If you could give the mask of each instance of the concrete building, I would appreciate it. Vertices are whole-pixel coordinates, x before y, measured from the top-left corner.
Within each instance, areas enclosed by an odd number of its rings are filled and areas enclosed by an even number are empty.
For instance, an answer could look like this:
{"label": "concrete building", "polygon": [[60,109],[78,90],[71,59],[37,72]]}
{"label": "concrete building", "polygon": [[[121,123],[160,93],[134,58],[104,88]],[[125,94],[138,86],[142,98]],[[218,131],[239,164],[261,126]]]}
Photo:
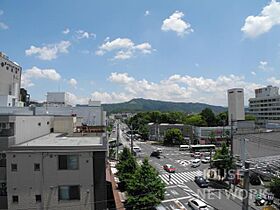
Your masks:
{"label": "concrete building", "polygon": [[51,106],[62,107],[71,106],[70,96],[69,93],[65,92],[47,92],[47,95],[46,106]]}
{"label": "concrete building", "polygon": [[233,89],[229,89],[228,92],[228,116],[229,124],[230,126],[232,121],[233,122],[245,120],[245,116],[244,101],[244,90],[241,88],[235,88]]}
{"label": "concrete building", "polygon": [[226,142],[226,140],[230,137],[231,127],[232,126],[225,126],[223,127],[195,127],[194,130],[194,139],[200,144],[212,144],[221,145],[222,142]]}
{"label": "concrete building", "polygon": [[11,107],[18,106],[18,104],[20,97],[20,90],[21,78],[22,68],[16,63],[10,60],[9,59],[6,55],[1,52],[0,53],[0,106],[7,107]]}
{"label": "concrete building", "polygon": [[105,136],[96,136],[77,134],[64,136],[60,133],[53,133],[16,145],[10,147],[6,153],[7,159],[7,181],[8,203],[9,210],[24,209],[42,209],[93,210],[106,209],[106,190],[106,157],[107,145]]}
{"label": "concrete building", "polygon": [[255,116],[256,116],[257,121],[258,125],[262,125],[265,126],[265,124],[270,123],[279,123],[280,121],[280,102],[279,87],[268,86],[267,87],[261,88],[255,90],[255,98],[250,98],[249,101],[249,113]]}

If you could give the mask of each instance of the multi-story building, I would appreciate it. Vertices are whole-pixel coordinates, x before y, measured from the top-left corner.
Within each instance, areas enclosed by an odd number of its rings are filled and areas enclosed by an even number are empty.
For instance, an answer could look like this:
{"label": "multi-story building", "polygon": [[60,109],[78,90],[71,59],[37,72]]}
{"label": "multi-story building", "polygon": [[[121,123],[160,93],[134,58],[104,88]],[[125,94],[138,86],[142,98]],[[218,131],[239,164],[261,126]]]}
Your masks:
{"label": "multi-story building", "polygon": [[19,144],[11,146],[6,153],[7,163],[7,180],[8,210],[25,209],[42,209],[93,210],[106,209],[107,198],[106,177],[106,157],[107,145],[105,135],[97,136],[94,134],[89,134],[75,133],[71,135],[64,135],[61,133],[53,133]]}
{"label": "multi-story building", "polygon": [[244,100],[244,90],[241,88],[234,88],[228,90],[228,122],[230,126],[232,122],[241,121],[245,120]]}
{"label": "multi-story building", "polygon": [[264,125],[267,123],[279,123],[280,121],[280,100],[279,89],[278,87],[274,87],[270,85],[266,87],[257,89],[255,91],[255,98],[250,98],[249,101],[249,113],[255,116],[256,116],[257,122],[260,125]]}
{"label": "multi-story building", "polygon": [[1,52],[0,53],[0,106],[7,107],[11,107],[18,106],[20,91],[21,77],[22,69],[17,63],[10,60],[9,59],[6,55]]}
{"label": "multi-story building", "polygon": [[53,106],[62,107],[71,106],[70,96],[69,93],[65,92],[47,92],[47,97],[46,106]]}

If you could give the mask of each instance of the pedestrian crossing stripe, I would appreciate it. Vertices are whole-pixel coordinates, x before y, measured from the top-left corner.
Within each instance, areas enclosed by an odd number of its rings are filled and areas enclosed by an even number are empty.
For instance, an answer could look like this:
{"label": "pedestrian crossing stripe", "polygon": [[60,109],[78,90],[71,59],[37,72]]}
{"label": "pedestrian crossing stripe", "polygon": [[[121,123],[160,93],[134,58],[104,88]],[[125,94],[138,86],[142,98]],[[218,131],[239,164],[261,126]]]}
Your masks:
{"label": "pedestrian crossing stripe", "polygon": [[[172,174],[172,175],[168,173],[167,175],[167,173],[159,175],[161,179],[162,179],[164,183],[168,185],[173,184],[182,184],[190,181],[194,181],[194,177],[197,176],[202,176],[203,174],[203,172],[199,170],[196,171],[182,172]],[[169,175],[171,175],[170,183],[169,181]]]}

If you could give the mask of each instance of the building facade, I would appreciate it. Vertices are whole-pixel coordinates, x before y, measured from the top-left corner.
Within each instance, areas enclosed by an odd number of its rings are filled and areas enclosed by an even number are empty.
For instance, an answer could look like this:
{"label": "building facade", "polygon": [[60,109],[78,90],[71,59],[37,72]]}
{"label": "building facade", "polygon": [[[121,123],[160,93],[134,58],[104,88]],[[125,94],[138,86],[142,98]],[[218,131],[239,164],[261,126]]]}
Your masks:
{"label": "building facade", "polygon": [[267,87],[261,88],[255,90],[255,98],[250,98],[249,101],[249,113],[255,116],[258,124],[260,125],[264,125],[268,123],[279,123],[280,121],[280,102],[279,87],[268,86]]}
{"label": "building facade", "polygon": [[225,126],[223,127],[195,127],[194,130],[194,138],[197,142],[199,144],[211,144],[220,145],[224,142],[228,141],[230,137],[231,130],[231,126]]}
{"label": "building facade", "polygon": [[61,133],[54,133],[19,144],[10,147],[6,153],[7,157],[7,180],[8,210],[25,209],[46,209],[91,210],[106,209],[107,192],[106,183],[106,157],[107,145],[105,136],[77,135],[61,135]]}
{"label": "building facade", "polygon": [[229,89],[228,92],[228,122],[230,126],[232,122],[233,122],[245,120],[245,116],[244,101],[244,90],[241,88],[235,88],[233,89]]}
{"label": "building facade", "polygon": [[22,68],[16,63],[10,60],[9,59],[6,55],[1,52],[0,53],[0,106],[7,107],[13,107],[18,106],[18,104],[20,97],[20,92],[21,78]]}

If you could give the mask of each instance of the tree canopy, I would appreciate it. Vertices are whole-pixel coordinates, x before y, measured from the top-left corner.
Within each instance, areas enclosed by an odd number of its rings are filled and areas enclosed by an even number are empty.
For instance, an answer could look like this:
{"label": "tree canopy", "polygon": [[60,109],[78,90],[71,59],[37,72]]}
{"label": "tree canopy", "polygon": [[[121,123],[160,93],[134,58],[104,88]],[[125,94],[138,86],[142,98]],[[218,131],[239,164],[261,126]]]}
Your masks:
{"label": "tree canopy", "polygon": [[181,130],[180,130],[176,128],[170,128],[172,129],[168,129],[165,134],[164,139],[164,144],[167,145],[175,144],[179,145],[183,143],[184,138],[182,133]]}
{"label": "tree canopy", "polygon": [[205,121],[206,121],[208,127],[209,126],[216,126],[216,117],[213,111],[209,108],[204,108],[206,109],[202,110],[201,114],[200,114]]}
{"label": "tree canopy", "polygon": [[273,194],[274,192],[275,197],[280,198],[280,178],[276,178],[272,179],[272,180],[269,187],[270,187],[270,190]]}
{"label": "tree canopy", "polygon": [[129,182],[127,191],[128,195],[127,205],[128,209],[154,209],[155,206],[159,204],[164,198],[165,186],[158,175],[158,172],[149,164],[147,159],[145,158],[142,165],[136,171],[133,177]]}

